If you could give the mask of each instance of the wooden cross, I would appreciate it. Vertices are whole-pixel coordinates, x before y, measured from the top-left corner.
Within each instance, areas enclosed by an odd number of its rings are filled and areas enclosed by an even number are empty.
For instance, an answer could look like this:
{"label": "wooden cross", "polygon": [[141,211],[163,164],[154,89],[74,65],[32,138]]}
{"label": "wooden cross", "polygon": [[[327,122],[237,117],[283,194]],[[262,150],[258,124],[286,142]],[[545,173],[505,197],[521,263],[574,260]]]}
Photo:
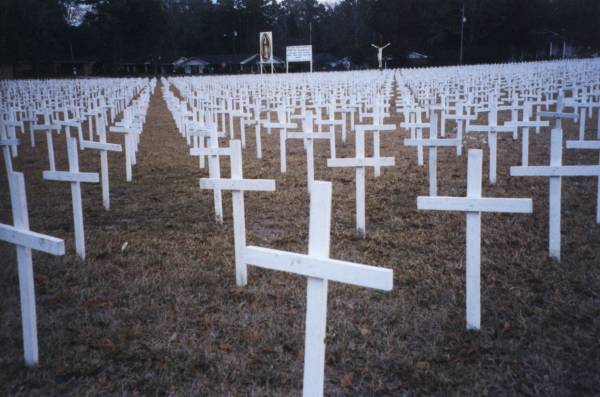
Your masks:
{"label": "wooden cross", "polygon": [[537,130],[541,127],[549,127],[549,121],[535,120],[530,120],[531,116],[532,105],[530,102],[526,101],[523,108],[523,120],[514,119],[508,122],[504,123],[505,126],[509,126],[514,127],[517,132],[519,128],[522,128],[522,153],[521,166],[528,166],[529,156],[529,138],[530,128],[535,127]]}
{"label": "wooden cross", "polygon": [[288,136],[287,129],[294,128],[298,128],[297,124],[288,122],[286,120],[285,111],[277,111],[279,122],[263,121],[262,123],[264,127],[268,128],[269,135],[272,129],[280,129],[280,171],[282,174],[286,172],[287,169],[286,164],[286,140]]}
{"label": "wooden cross", "polygon": [[[240,138],[242,146],[245,150],[246,145],[245,130],[245,125],[244,121],[251,115],[243,111],[243,109],[235,109],[232,107],[229,112],[230,130],[233,131],[235,116],[239,118],[240,132]],[[230,99],[231,103],[234,102]],[[232,133],[232,139],[233,137],[233,132]]]}
{"label": "wooden cross", "polygon": [[562,129],[556,128],[551,131],[550,156],[550,166],[515,166],[511,167],[510,172],[511,176],[544,176],[549,178],[549,255],[560,262],[561,230],[561,177],[586,176],[595,176],[600,177],[600,166],[588,166],[582,165],[568,166],[562,165],[563,136]]}
{"label": "wooden cross", "polygon": [[[135,143],[135,139],[137,139],[139,128],[133,126],[127,125],[121,126],[118,125],[110,127],[109,131],[112,133],[124,134],[125,155],[126,167],[126,181],[131,183],[132,179],[132,166],[135,162],[134,158],[135,154],[134,151]],[[124,124],[130,124],[129,122]]]}
{"label": "wooden cross", "polygon": [[460,140],[461,144],[456,147],[457,153],[458,156],[462,156],[462,146],[463,135],[465,127],[465,123],[477,119],[477,116],[467,113],[465,115],[464,109],[464,105],[462,101],[458,100],[457,99],[455,107],[455,114],[448,114],[444,117],[447,119],[455,120],[456,124],[456,139]]}
{"label": "wooden cross", "polygon": [[[599,150],[600,150],[600,129],[598,132],[598,140],[566,140],[566,148],[569,149]],[[600,224],[600,176],[598,179],[597,207],[596,223]]]}
{"label": "wooden cross", "polygon": [[[4,124],[5,131],[7,139],[16,139],[17,136],[16,132],[16,128],[19,127],[23,132],[24,130],[23,120],[17,120],[16,111],[8,111],[8,119],[4,120],[0,119],[0,128],[2,128],[1,124]],[[18,154],[17,144],[11,146],[11,153],[13,158],[16,158]]]}
{"label": "wooden cross", "polygon": [[468,153],[467,197],[428,197],[420,196],[417,200],[417,209],[424,210],[457,211],[466,212],[466,317],[467,329],[479,330],[481,317],[480,288],[481,212],[519,213],[532,213],[532,200],[516,198],[482,198],[482,151],[478,149],[470,149]]}
{"label": "wooden cross", "polygon": [[562,129],[562,119],[571,119],[577,121],[578,117],[577,113],[569,113],[564,111],[564,96],[562,92],[561,92],[558,97],[556,105],[556,111],[552,112],[553,111],[540,111],[536,114],[541,117],[547,117],[555,119],[555,129]]}
{"label": "wooden cross", "polygon": [[[219,148],[218,138],[220,133],[217,130],[216,125],[212,125],[209,131],[209,147],[190,148],[190,155],[195,156],[201,156],[201,158],[208,155],[209,171],[209,179],[221,179],[220,166],[220,156],[231,156],[231,147],[227,148]],[[213,188],[214,196],[215,218],[216,223],[221,224],[223,223],[222,197],[221,190],[217,188]]]}
{"label": "wooden cross", "polygon": [[335,100],[331,100],[333,101],[326,107],[328,114],[329,119],[322,119],[320,112],[317,112],[317,119],[315,123],[317,126],[318,132],[324,131],[324,127],[327,126],[330,133],[330,158],[336,158],[336,134],[335,132],[336,126],[340,126],[342,133],[342,142],[346,143],[346,135],[345,118],[343,117],[339,120],[335,118],[336,109],[335,106]]}
{"label": "wooden cross", "polygon": [[360,238],[364,238],[366,233],[365,218],[365,171],[366,167],[385,166],[395,166],[395,157],[365,157],[365,132],[362,125],[356,125],[355,141],[356,153],[355,158],[345,158],[327,159],[327,167],[348,167],[355,168],[356,172],[355,180],[356,188],[356,223],[357,233]]}
{"label": "wooden cross", "polygon": [[247,268],[243,260],[243,251],[246,246],[245,221],[244,196],[244,191],[275,191],[275,181],[264,179],[243,179],[243,169],[241,143],[239,140],[231,140],[230,145],[231,167],[231,179],[215,178],[200,178],[200,188],[205,189],[231,190],[233,211],[236,277],[236,282],[238,286],[245,286],[247,283]]}
{"label": "wooden cross", "polygon": [[[19,139],[13,138],[9,138],[6,133],[3,127],[3,122],[4,121],[0,120],[0,146],[2,149],[7,175],[10,175],[13,171],[12,158],[10,148],[19,145],[20,143]],[[10,177],[9,182],[10,184]]]}
{"label": "wooden cross", "polygon": [[[307,189],[310,194],[310,188],[314,179],[314,139],[329,139],[331,142],[331,137],[334,136],[334,132],[332,131],[326,133],[322,132],[315,132],[313,129],[313,119],[312,112],[307,112],[303,121],[302,120],[303,128],[303,132],[290,132],[286,134],[289,139],[303,139],[305,143],[307,162]],[[335,150],[333,150],[332,154],[335,154]],[[334,141],[333,145],[335,145]]]}
{"label": "wooden cross", "polygon": [[[410,113],[409,120],[401,123],[400,126],[403,128],[409,129],[411,138],[418,141],[422,140],[422,129],[431,129],[431,123],[427,122],[422,122],[422,114],[425,110],[421,108],[416,108],[415,111]],[[423,151],[423,145],[419,144],[417,146],[417,162],[419,166],[424,166]],[[415,116],[415,120],[411,120],[413,117],[413,113]]]}
{"label": "wooden cross", "polygon": [[67,117],[69,112],[65,108],[64,116],[64,120],[57,120],[57,124],[65,128],[66,135],[70,137],[70,129],[74,127],[77,131],[77,134],[80,145],[84,140],[82,128],[83,119],[78,118],[76,115],[72,118]]}
{"label": "wooden cross", "polygon": [[37,233],[30,231],[24,177],[22,173],[12,172],[7,175],[10,181],[9,186],[11,198],[13,221],[14,225],[0,224],[0,240],[16,245],[19,284],[25,364],[30,367],[37,365],[39,361],[35,293],[35,286],[33,274],[32,250],[44,252],[57,256],[64,255],[65,251],[64,241],[61,239]]}
{"label": "wooden cross", "polygon": [[101,179],[102,197],[103,205],[106,210],[110,210],[110,197],[108,159],[108,151],[117,152],[121,152],[122,148],[120,144],[107,143],[106,136],[105,114],[100,114],[96,121],[96,125],[99,138],[99,142],[91,141],[80,141],[81,148],[100,151]]}
{"label": "wooden cross", "polygon": [[81,183],[99,183],[99,173],[80,172],[76,138],[67,137],[67,146],[69,167],[69,171],[43,171],[43,179],[52,181],[67,182],[71,183],[71,191],[74,222],[74,228],[76,252],[81,259],[85,259],[85,240],[81,192]]}
{"label": "wooden cross", "polygon": [[297,274],[307,277],[307,301],[305,333],[303,397],[316,397],[323,396],[324,380],[328,282],[331,281],[388,291],[393,288],[393,270],[332,259],[329,260],[331,216],[331,182],[314,182],[311,188],[308,255],[252,246],[245,247],[243,253],[244,263],[261,268]]}
{"label": "wooden cross", "polygon": [[[373,132],[373,158],[380,158],[380,132],[391,132],[396,130],[396,124],[384,124],[385,109],[385,104],[382,97],[378,96],[375,100],[372,113],[363,113],[362,117],[372,117],[372,124],[367,124],[357,125],[356,128],[361,128],[364,132],[369,131]],[[374,176],[376,177],[380,176],[381,172],[380,165],[376,164],[374,167]]]}
{"label": "wooden cross", "polygon": [[509,132],[512,134],[515,128],[514,126],[506,125],[500,126],[497,122],[497,108],[496,99],[492,99],[488,112],[488,125],[483,125],[471,124],[466,127],[466,132],[474,132],[487,133],[488,137],[489,157],[489,181],[491,185],[495,185],[497,177],[497,132]]}
{"label": "wooden cross", "polygon": [[35,147],[35,142],[34,133],[40,131],[44,132],[46,134],[47,142],[47,146],[49,165],[51,171],[55,171],[56,167],[54,151],[52,133],[54,131],[60,131],[61,127],[58,125],[51,122],[51,117],[48,112],[44,112],[44,124],[39,124],[35,123],[35,124],[31,126],[32,136],[32,147]]}
{"label": "wooden cross", "polygon": [[261,110],[260,102],[257,101],[251,106],[253,118],[247,119],[241,119],[241,123],[245,126],[249,126],[254,125],[255,129],[255,137],[256,155],[257,159],[262,159],[261,131],[262,121],[260,118],[260,108]]}
{"label": "wooden cross", "polygon": [[429,148],[429,196],[437,196],[437,151],[438,147],[455,147],[462,146],[462,142],[459,138],[451,139],[439,139],[437,136],[437,116],[435,112],[432,112],[431,117],[431,122],[430,135],[429,139],[404,139],[404,146],[424,146]]}

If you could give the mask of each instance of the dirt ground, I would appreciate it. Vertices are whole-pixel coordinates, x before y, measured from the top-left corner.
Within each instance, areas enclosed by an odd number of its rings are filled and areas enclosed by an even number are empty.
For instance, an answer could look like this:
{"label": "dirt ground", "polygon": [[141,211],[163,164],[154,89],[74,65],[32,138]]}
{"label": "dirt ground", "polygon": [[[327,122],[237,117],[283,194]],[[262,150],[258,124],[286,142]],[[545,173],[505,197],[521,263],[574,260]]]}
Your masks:
{"label": "dirt ground", "polygon": [[[68,184],[42,181],[42,171],[48,167],[45,139],[40,135],[34,150],[25,134],[15,168],[25,173],[32,230],[65,239],[67,255],[58,258],[34,253],[40,356],[40,367],[28,370],[23,363],[17,270],[14,247],[0,242],[0,395],[179,395],[212,396],[288,396],[301,395],[306,283],[303,277],[250,268],[247,288],[235,286],[231,194],[224,193],[224,225],[214,225],[212,191],[200,191],[197,179],[208,174],[189,153],[184,139],[178,134],[158,88],[151,101],[131,184],[125,181],[123,154],[109,154],[112,210],[103,210],[99,184],[83,187],[85,229],[88,259],[82,263],[74,253],[71,199]],[[367,172],[367,238],[359,241],[355,234],[353,169],[327,169],[328,143],[316,143],[316,179],[333,181],[331,257],[394,269],[394,290],[389,293],[331,283],[329,294],[325,392],[327,396],[514,395],[567,396],[598,395],[600,391],[600,225],[595,224],[596,178],[563,178],[562,263],[554,262],[547,257],[548,179],[509,177],[509,166],[520,164],[520,143],[503,134],[499,142],[498,184],[491,188],[484,176],[484,196],[534,198],[533,215],[482,215],[482,332],[465,332],[464,285],[465,214],[416,211],[416,196],[428,194],[427,168],[416,165],[416,149],[402,146],[405,130],[382,134],[382,155],[396,157],[396,166],[384,168],[379,179]],[[246,178],[276,178],[277,192],[246,193],[247,243],[299,252],[307,251],[308,211],[305,156],[301,141],[288,141],[288,173],[280,175],[278,134],[263,134],[263,160],[255,160],[254,132],[249,129],[243,165]],[[439,149],[439,195],[465,195],[466,152],[457,158],[453,149]],[[530,164],[548,164],[548,129],[531,136]],[[5,170],[0,173],[0,222],[12,223]],[[597,152],[565,150],[565,163],[598,164]],[[99,154],[88,151],[81,153],[81,170],[98,171]],[[67,169],[64,135],[54,139],[58,169]],[[338,138],[338,157],[353,156],[353,144],[343,146]],[[575,139],[578,130],[566,122],[566,136]],[[479,139],[470,139],[467,146],[486,148]],[[595,120],[589,122],[588,138],[592,139]],[[228,176],[228,161],[223,159],[224,175]],[[487,176],[487,149],[483,169]]]}

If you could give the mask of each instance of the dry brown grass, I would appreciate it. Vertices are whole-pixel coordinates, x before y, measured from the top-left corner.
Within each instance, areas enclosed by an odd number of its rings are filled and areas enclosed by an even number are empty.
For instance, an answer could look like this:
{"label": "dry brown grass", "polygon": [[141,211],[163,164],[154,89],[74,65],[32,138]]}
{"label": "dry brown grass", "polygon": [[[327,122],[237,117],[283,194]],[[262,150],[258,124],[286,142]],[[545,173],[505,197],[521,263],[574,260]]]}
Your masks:
{"label": "dry brown grass", "polygon": [[[152,100],[132,183],[125,182],[123,155],[110,155],[112,210],[102,210],[100,186],[84,186],[84,213],[88,258],[84,264],[74,254],[70,196],[68,184],[45,182],[40,177],[48,162],[43,141],[33,151],[25,137],[15,168],[25,171],[32,229],[66,239],[68,255],[58,258],[34,253],[41,363],[35,370],[23,366],[16,261],[13,246],[1,243],[0,290],[0,395],[131,395],[282,396],[301,394],[306,283],[301,277],[251,268],[247,288],[235,287],[230,194],[224,194],[225,221],[221,227],[213,223],[212,192],[199,190],[197,159],[190,157],[158,91]],[[367,240],[356,240],[354,229],[354,171],[325,168],[329,150],[325,142],[316,143],[316,178],[334,181],[331,257],[394,268],[395,288],[390,294],[336,284],[330,287],[325,394],[332,396],[500,395],[593,395],[600,392],[600,319],[600,226],[595,224],[596,181],[592,178],[568,178],[563,182],[563,262],[554,264],[547,256],[547,179],[507,177],[509,165],[519,164],[520,146],[505,134],[499,142],[499,174],[497,187],[484,186],[484,196],[533,197],[533,215],[484,215],[482,234],[482,332],[464,331],[464,214],[416,211],[416,196],[427,194],[426,168],[416,166],[416,150],[402,146],[405,131],[384,135],[382,155],[395,155],[398,166],[384,169],[380,179],[367,174]],[[289,142],[287,175],[279,175],[278,135],[264,135],[264,160],[256,161],[253,133],[249,134],[243,169],[248,178],[277,178],[276,193],[246,193],[247,243],[301,252],[307,249],[308,197],[306,192],[305,157],[301,142]],[[453,150],[439,150],[439,195],[465,195],[466,154],[457,159]],[[548,163],[548,132],[531,136],[531,164]],[[5,172],[0,172],[0,222],[11,222]],[[566,150],[567,163],[597,164],[597,153]],[[82,170],[94,171],[99,168],[98,154],[84,151],[81,156]],[[66,168],[65,142],[62,136],[55,141],[59,169]],[[353,156],[353,145],[339,146],[338,156]],[[576,137],[576,129],[568,123],[568,136]]]}

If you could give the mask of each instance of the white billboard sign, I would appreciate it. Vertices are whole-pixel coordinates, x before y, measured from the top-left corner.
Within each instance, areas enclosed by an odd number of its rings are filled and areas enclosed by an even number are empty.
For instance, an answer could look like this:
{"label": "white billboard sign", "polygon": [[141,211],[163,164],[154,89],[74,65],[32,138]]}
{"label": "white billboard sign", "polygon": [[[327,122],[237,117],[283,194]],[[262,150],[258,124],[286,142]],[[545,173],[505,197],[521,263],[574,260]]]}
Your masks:
{"label": "white billboard sign", "polygon": [[286,46],[286,60],[288,63],[293,62],[312,62],[312,45],[301,45],[297,46]]}

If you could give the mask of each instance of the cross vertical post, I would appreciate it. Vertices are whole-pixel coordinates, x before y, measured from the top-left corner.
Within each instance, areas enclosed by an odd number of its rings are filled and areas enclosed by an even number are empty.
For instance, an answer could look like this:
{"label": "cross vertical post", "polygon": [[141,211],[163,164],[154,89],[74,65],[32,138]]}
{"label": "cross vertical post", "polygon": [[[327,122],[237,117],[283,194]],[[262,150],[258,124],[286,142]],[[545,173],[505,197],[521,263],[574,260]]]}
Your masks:
{"label": "cross vertical post", "polygon": [[[480,329],[481,308],[480,299],[480,289],[481,231],[481,212],[467,212],[466,217],[466,315],[467,329]],[[471,150],[468,154],[467,193],[467,197],[472,198],[481,198],[482,190],[482,151]]]}
{"label": "cross vertical post", "polygon": [[[325,349],[327,309],[328,280],[312,277],[307,277],[307,306],[305,331],[306,335],[305,340],[303,397],[323,396],[324,383]],[[331,208],[331,200],[332,190],[331,183],[323,182],[313,182],[313,186],[311,191],[310,208],[309,237],[308,255],[320,258],[329,258],[330,242]]]}
{"label": "cross vertical post", "polygon": [[[550,256],[560,261],[561,233],[561,190],[562,180],[561,176],[551,176],[549,183],[549,252]],[[562,167],[562,129],[553,129],[551,133],[551,143],[550,166]]]}

